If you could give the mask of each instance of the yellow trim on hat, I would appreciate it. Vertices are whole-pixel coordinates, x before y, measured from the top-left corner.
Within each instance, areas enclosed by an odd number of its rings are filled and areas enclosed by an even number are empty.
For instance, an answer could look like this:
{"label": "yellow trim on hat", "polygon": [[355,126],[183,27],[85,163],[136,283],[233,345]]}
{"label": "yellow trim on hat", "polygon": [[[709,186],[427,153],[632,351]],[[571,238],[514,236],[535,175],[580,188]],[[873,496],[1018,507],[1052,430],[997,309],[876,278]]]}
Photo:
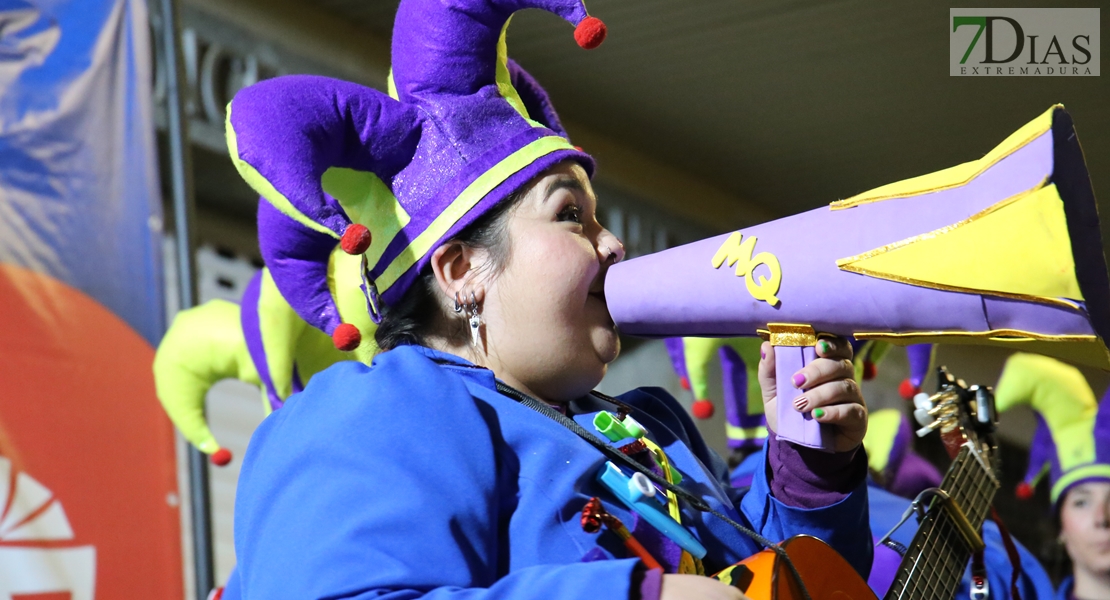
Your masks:
{"label": "yellow trim on hat", "polygon": [[1091,464],[1074,469],[1062,475],[1058,481],[1052,486],[1051,493],[1051,500],[1054,505],[1059,500],[1062,493],[1066,489],[1082,479],[1095,478],[1101,478],[1110,479],[1110,465],[1102,464]]}
{"label": "yellow trim on hat", "polygon": [[731,424],[726,424],[726,435],[729,440],[747,441],[765,439],[769,436],[766,426],[742,427],[735,426]]}
{"label": "yellow trim on hat", "polygon": [[909,197],[941,191],[965,185],[1002,160],[1051,130],[1054,110],[1063,108],[1063,104],[1056,104],[1017,131],[1012,134],[982,158],[932,173],[882,186],[847,199],[835,201],[830,204],[830,210],[846,209],[865,204],[889,199]]}
{"label": "yellow trim on hat", "polygon": [[263,269],[260,282],[256,309],[259,321],[259,331],[268,371],[277,396],[284,401],[293,393],[292,382],[296,358],[295,347],[305,328],[310,326],[299,317],[278,290],[269,269]]}
{"label": "yellow trim on hat", "polygon": [[231,123],[232,105],[229,101],[227,108],[227,115],[225,124],[227,144],[232,161],[243,179],[257,192],[279,211],[312,230],[328,235],[339,240],[340,235],[321,224],[311,219],[300,211],[263,176],[251,165],[239,156],[236,133]]}
{"label": "yellow trim on hat", "polygon": [[394,259],[376,279],[377,288],[383,293],[387,290],[422,257],[432,250],[437,241],[456,223],[482,199],[496,187],[513,175],[542,157],[560,150],[575,150],[565,138],[558,136],[547,136],[536,140],[521,148],[475,179],[447,208]]}
{"label": "yellow trim on hat", "polygon": [[510,73],[508,67],[508,58],[506,38],[507,31],[512,18],[511,14],[503,26],[496,48],[497,58],[495,65],[495,81],[500,94],[516,112],[521,115],[533,128],[542,128],[546,126],[531,118],[517,89],[512,85]]}
{"label": "yellow trim on hat", "polygon": [[503,26],[496,47],[495,79],[500,95],[508,102],[513,109],[523,117],[530,120],[528,113],[518,92],[511,83],[511,77],[508,67],[508,59],[506,37],[507,31],[512,18],[511,14]]}
{"label": "yellow trim on hat", "polygon": [[412,219],[387,185],[373,172],[337,167],[331,167],[326,170],[321,178],[321,186],[324,191],[338,201],[350,222],[366,226],[371,233],[371,244],[364,253],[369,264],[375,265],[393,240]]}
{"label": "yellow trim on hat", "polygon": [[[327,341],[332,352],[336,352],[339,356],[332,361],[355,359],[366,364],[370,363],[379,350],[374,338],[377,326],[372,320],[367,305],[367,300],[361,288],[363,263],[361,256],[348,254],[337,246],[329,257],[327,280],[329,291],[335,304],[342,322],[354,325],[359,331],[362,337],[360,345],[348,354],[335,350],[329,335]],[[330,363],[321,365],[320,369],[328,367]]]}
{"label": "yellow trim on hat", "polygon": [[876,472],[883,473],[888,465],[892,448],[903,418],[900,409],[884,409],[871,412],[868,416],[868,424],[863,443],[868,459],[869,467]]}

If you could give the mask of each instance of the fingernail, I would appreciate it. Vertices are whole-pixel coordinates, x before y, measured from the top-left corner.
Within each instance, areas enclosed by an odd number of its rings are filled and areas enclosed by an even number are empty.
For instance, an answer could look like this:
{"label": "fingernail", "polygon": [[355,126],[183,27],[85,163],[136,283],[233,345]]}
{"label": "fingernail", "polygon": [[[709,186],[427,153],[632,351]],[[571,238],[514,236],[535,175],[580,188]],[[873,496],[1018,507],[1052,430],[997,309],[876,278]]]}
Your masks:
{"label": "fingernail", "polygon": [[818,418],[822,418],[825,414],[825,411],[820,408],[816,408],[813,412],[814,417],[820,419]]}
{"label": "fingernail", "polygon": [[806,397],[803,396],[798,398],[794,401],[794,405],[796,409],[800,412],[804,412],[808,403],[808,401]]}
{"label": "fingernail", "polygon": [[805,384],[806,379],[805,375],[801,373],[796,373],[792,378],[793,383],[795,387],[800,387]]}
{"label": "fingernail", "polygon": [[760,353],[761,355],[761,359],[766,359],[766,352],[761,349]]}
{"label": "fingernail", "polygon": [[831,351],[832,345],[828,341],[822,340],[818,342],[818,346],[819,350],[823,353],[827,353]]}

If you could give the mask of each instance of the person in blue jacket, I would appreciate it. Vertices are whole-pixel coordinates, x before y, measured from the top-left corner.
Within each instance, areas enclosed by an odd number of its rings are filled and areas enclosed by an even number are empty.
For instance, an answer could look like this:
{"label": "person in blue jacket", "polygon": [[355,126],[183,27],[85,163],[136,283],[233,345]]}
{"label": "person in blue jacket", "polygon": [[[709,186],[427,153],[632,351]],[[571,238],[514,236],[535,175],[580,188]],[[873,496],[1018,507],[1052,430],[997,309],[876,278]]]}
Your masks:
{"label": "person in blue jacket", "polygon": [[[817,419],[836,431],[836,453],[800,448],[769,435],[765,465],[746,492],[729,487],[726,463],[709,449],[680,405],[661,389],[638,389],[614,399],[592,392],[619,351],[619,340],[603,296],[605,273],[625,255],[621,242],[599,224],[590,179],[594,160],[549,126],[554,119],[528,110],[507,76],[504,30],[513,9],[546,8],[576,25],[575,40],[586,49],[598,45],[606,28],[576,0],[403,0],[397,12],[391,97],[353,84],[315,77],[282,77],[243,89],[229,106],[229,145],[240,172],[264,197],[259,210],[260,246],[278,287],[302,317],[331,335],[338,348],[356,347],[358,333],[342,323],[328,288],[350,279],[330,254],[335,245],[364,258],[355,276],[379,325],[374,336],[383,351],[371,365],[342,362],[318,374],[256,430],[244,459],[236,500],[235,541],[238,564],[224,598],[742,598],[741,590],[706,577],[760,550],[760,542],[809,533],[826,541],[866,578],[872,557],[866,502],[866,457],[859,447],[868,419],[844,339],[818,341],[816,359],[793,376]],[[771,415],[775,413],[774,353],[767,353],[758,370]]]}
{"label": "person in blue jacket", "polygon": [[[911,448],[912,429],[901,409],[884,409],[872,413],[864,446],[868,453],[870,473],[868,480],[869,513],[872,533],[876,540],[894,528],[910,506],[910,501],[927,488],[940,486],[943,478],[940,472]],[[955,598],[974,598],[972,590],[986,591],[985,599],[1007,600],[1015,598],[1014,589],[1022,600],[1052,597],[1053,591],[1052,582],[1040,562],[1017,540],[1013,540],[1018,572],[1014,579],[1014,562],[1007,551],[1001,530],[995,521],[988,519],[983,523],[981,535],[985,545],[982,564],[986,575],[986,587],[973,586],[971,561],[964,570]],[[869,583],[879,597],[883,596],[892,584],[902,558],[896,550],[887,545],[876,546],[874,561]],[[917,530],[916,521],[912,519],[893,532],[891,539],[905,547],[910,547]]]}
{"label": "person in blue jacket", "polygon": [[1047,357],[1018,353],[1008,359],[996,389],[997,409],[1004,411],[1018,405],[1028,405],[1034,409],[1037,419],[1026,476],[1017,489],[1018,498],[1030,498],[1037,483],[1047,479],[1054,518],[1059,530],[1058,543],[1062,545],[1070,561],[1070,573],[1060,584],[1055,596],[1061,600],[1110,600],[1110,399],[1110,391],[1099,402],[1083,374],[1076,368]]}

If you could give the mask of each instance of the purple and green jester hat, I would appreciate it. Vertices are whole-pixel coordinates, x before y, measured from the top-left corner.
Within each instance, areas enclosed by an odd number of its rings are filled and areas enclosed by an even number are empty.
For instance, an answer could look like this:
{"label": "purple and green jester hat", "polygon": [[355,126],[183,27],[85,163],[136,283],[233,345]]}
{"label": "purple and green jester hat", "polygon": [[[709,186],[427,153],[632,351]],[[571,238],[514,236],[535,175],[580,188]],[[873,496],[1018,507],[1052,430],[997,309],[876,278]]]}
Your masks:
{"label": "purple and green jester hat", "polygon": [[[715,360],[719,362],[722,378],[722,400],[725,410],[727,444],[731,450],[754,450],[762,447],[768,435],[757,370],[760,359],[762,340],[757,337],[714,338],[691,337],[664,338],[667,351],[682,388],[692,392],[695,399],[690,411],[696,419],[710,419],[717,410],[709,392],[709,375],[711,363]],[[851,343],[856,352],[854,360],[857,380],[874,379],[877,367],[889,348],[889,343],[874,341],[863,342],[852,339]]]}
{"label": "purple and green jester hat", "polygon": [[1054,359],[1038,355],[1015,353],[1007,361],[995,390],[997,408],[1001,413],[1017,405],[1030,405],[1036,413],[1037,423],[1030,449],[1029,464],[1026,475],[1016,490],[1016,495],[1023,500],[1031,497],[1037,484],[1048,475],[1051,502],[1055,508],[1071,487],[1092,480],[1110,481],[1110,401],[1106,395],[1099,404],[1085,377],[1078,369]]}
{"label": "purple and green jester hat", "polygon": [[346,291],[344,296],[334,298],[341,311],[367,339],[352,353],[337,351],[329,336],[302,320],[280,294],[267,268],[255,274],[246,288],[239,304],[217,299],[177,313],[155,353],[153,369],[157,396],[174,425],[190,443],[206,454],[215,465],[223,466],[232,459],[230,451],[219,444],[209,427],[204,408],[209,389],[223,379],[236,379],[261,388],[264,414],[279,409],[291,394],[301,391],[310,378],[334,363],[353,358],[368,364],[377,350],[373,340],[374,325],[365,311],[365,304],[356,284],[340,282],[337,287]]}
{"label": "purple and green jester hat", "polygon": [[910,372],[908,377],[902,381],[899,387],[899,394],[905,400],[910,401],[921,391],[922,385],[932,368],[935,356],[935,345],[928,343],[907,345],[905,349]]}
{"label": "purple and green jester hat", "polygon": [[281,292],[304,320],[332,336],[335,346],[343,351],[358,347],[361,339],[358,329],[343,321],[328,289],[339,276],[332,252],[338,244],[346,254],[362,258],[356,267],[367,309],[376,323],[380,318],[380,306],[398,303],[430,258],[432,252],[530,180],[559,161],[574,160],[593,176],[594,159],[569,143],[544,95],[528,76],[514,78],[504,39],[511,14],[525,8],[542,8],[575,25],[574,37],[579,46],[589,49],[601,44],[607,31],[601,20],[588,16],[582,0],[401,0],[393,34],[390,95],[356,84],[315,76],[285,76],[257,83],[240,91],[228,106],[227,132],[230,154],[243,178],[266,199],[259,206],[260,250]]}
{"label": "purple and green jester hat", "polygon": [[896,495],[912,499],[925,489],[939,486],[943,477],[938,469],[912,449],[913,431],[902,409],[888,408],[869,412],[867,429],[863,442],[867,455],[869,468],[881,487]]}
{"label": "purple and green jester hat", "polygon": [[693,392],[695,400],[691,408],[692,415],[700,419],[708,419],[716,412],[709,391],[709,372],[712,361],[719,360],[722,377],[723,404],[725,409],[727,445],[732,450],[750,451],[761,448],[768,436],[761,393],[756,370],[760,359],[761,339],[752,337],[724,338],[688,338],[668,338],[664,340],[670,359],[683,388]]}

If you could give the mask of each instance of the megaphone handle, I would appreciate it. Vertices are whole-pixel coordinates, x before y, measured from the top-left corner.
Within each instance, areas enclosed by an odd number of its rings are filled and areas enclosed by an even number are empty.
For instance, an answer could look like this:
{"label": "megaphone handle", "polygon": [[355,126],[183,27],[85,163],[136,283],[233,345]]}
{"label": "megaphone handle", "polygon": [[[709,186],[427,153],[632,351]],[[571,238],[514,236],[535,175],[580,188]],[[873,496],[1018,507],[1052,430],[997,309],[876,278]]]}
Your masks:
{"label": "megaphone handle", "polygon": [[823,425],[814,419],[810,411],[801,413],[794,408],[794,401],[804,392],[793,385],[792,376],[810,362],[816,359],[816,352],[814,346],[774,346],[777,396],[777,437],[802,446],[833,452],[833,433],[830,425]]}

